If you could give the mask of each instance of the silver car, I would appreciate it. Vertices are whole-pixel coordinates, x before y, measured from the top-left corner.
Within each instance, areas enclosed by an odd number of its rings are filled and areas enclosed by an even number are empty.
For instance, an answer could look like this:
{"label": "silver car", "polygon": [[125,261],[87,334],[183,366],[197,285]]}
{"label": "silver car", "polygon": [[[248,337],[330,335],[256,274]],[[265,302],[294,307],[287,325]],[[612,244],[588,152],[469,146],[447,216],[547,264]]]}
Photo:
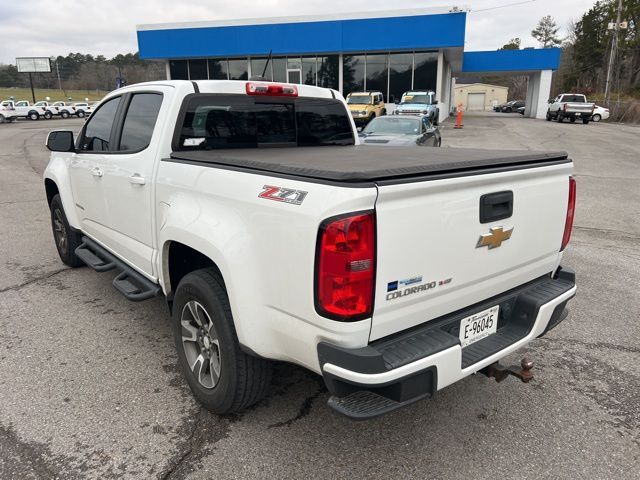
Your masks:
{"label": "silver car", "polygon": [[409,146],[411,145],[441,147],[441,136],[438,127],[431,124],[427,116],[420,117],[409,115],[390,115],[375,118],[360,131],[359,135],[362,144],[367,145],[387,145],[394,146],[405,145]]}

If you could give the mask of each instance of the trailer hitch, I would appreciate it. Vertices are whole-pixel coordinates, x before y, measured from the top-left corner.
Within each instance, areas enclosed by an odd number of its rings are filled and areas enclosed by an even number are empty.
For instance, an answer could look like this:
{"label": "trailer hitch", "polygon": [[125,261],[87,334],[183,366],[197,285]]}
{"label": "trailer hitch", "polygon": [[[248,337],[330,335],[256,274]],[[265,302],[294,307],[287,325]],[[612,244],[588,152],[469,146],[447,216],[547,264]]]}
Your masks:
{"label": "trailer hitch", "polygon": [[520,379],[522,382],[527,383],[534,378],[533,374],[531,371],[533,367],[533,361],[532,361],[525,357],[520,362],[520,369],[516,366],[505,367],[498,362],[492,364],[481,370],[483,374],[490,378],[495,378],[496,382],[500,382],[507,378],[510,374]]}

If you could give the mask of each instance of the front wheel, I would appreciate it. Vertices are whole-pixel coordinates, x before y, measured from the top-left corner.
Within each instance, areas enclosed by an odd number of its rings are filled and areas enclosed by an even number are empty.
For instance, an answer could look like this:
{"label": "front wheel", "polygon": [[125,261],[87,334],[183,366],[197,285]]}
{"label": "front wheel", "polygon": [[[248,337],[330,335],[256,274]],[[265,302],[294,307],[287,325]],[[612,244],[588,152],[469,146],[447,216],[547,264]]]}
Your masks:
{"label": "front wheel", "polygon": [[62,111],[61,113],[61,117],[64,119],[68,119],[70,115],[67,111]]}
{"label": "front wheel", "polygon": [[39,114],[36,112],[29,112],[28,117],[30,120],[34,121],[39,119]]}
{"label": "front wheel", "polygon": [[589,119],[587,118],[585,118],[582,120],[583,124],[587,125],[589,123]]}
{"label": "front wheel", "polygon": [[53,197],[50,205],[51,215],[51,219],[53,234],[56,246],[59,256],[63,263],[73,268],[83,265],[83,262],[75,255],[75,250],[81,243],[81,233],[71,228],[68,222],[59,193]]}
{"label": "front wheel", "polygon": [[559,113],[556,118],[556,119],[558,123],[562,123],[564,119],[563,115]]}
{"label": "front wheel", "polygon": [[226,414],[236,412],[248,407],[262,399],[270,387],[271,365],[269,361],[244,353],[240,347],[235,328],[227,294],[222,280],[214,269],[208,268],[195,271],[186,275],[180,282],[177,288],[174,300],[172,325],[179,366],[193,394],[204,407],[217,414]]}
{"label": "front wheel", "polygon": [[601,120],[601,115],[599,114],[594,114],[591,119],[592,121],[596,122],[600,122]]}
{"label": "front wheel", "polygon": [[85,115],[84,111],[81,110],[76,113],[76,114],[78,118],[83,118]]}
{"label": "front wheel", "polygon": [[53,116],[51,112],[47,111],[46,113],[45,111],[44,118],[48,120],[52,118],[52,116]]}
{"label": "front wheel", "polygon": [[575,117],[570,117],[570,123],[575,123],[576,119]]}
{"label": "front wheel", "polygon": [[552,119],[549,109],[546,114],[546,119],[547,121],[551,121]]}

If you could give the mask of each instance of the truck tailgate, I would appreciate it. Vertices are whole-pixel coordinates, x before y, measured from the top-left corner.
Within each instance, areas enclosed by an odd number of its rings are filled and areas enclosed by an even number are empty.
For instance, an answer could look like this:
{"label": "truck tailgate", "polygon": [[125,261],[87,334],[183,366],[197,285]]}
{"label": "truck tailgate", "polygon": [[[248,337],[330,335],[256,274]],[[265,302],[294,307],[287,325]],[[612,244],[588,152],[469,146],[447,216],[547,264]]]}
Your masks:
{"label": "truck tailgate", "polygon": [[[491,297],[553,271],[560,260],[559,251],[565,226],[571,162],[502,172],[470,175],[399,184],[379,183],[376,205],[377,227],[377,258],[375,304],[370,337],[372,341],[423,323]],[[512,214],[507,218],[481,222],[481,196],[512,191]],[[491,218],[500,217],[501,202],[510,197],[506,194],[484,197],[497,200],[496,206],[482,208]]]}

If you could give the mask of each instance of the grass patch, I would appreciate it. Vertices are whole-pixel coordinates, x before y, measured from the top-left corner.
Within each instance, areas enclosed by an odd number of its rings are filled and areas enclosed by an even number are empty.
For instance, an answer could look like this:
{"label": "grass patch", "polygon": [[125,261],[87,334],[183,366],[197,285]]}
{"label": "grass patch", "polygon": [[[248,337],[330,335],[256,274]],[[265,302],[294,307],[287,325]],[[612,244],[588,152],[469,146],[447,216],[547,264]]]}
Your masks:
{"label": "grass patch", "polygon": [[[50,97],[51,101],[67,101],[70,96],[73,102],[84,102],[86,97],[91,101],[97,101],[102,99],[108,92],[104,91],[70,90],[66,90],[66,97],[62,91],[54,89],[39,89],[35,88],[36,101],[41,101],[46,100],[46,97]],[[13,96],[16,101],[25,100],[32,101],[31,90],[28,88],[0,88],[0,100],[4,101]]]}

